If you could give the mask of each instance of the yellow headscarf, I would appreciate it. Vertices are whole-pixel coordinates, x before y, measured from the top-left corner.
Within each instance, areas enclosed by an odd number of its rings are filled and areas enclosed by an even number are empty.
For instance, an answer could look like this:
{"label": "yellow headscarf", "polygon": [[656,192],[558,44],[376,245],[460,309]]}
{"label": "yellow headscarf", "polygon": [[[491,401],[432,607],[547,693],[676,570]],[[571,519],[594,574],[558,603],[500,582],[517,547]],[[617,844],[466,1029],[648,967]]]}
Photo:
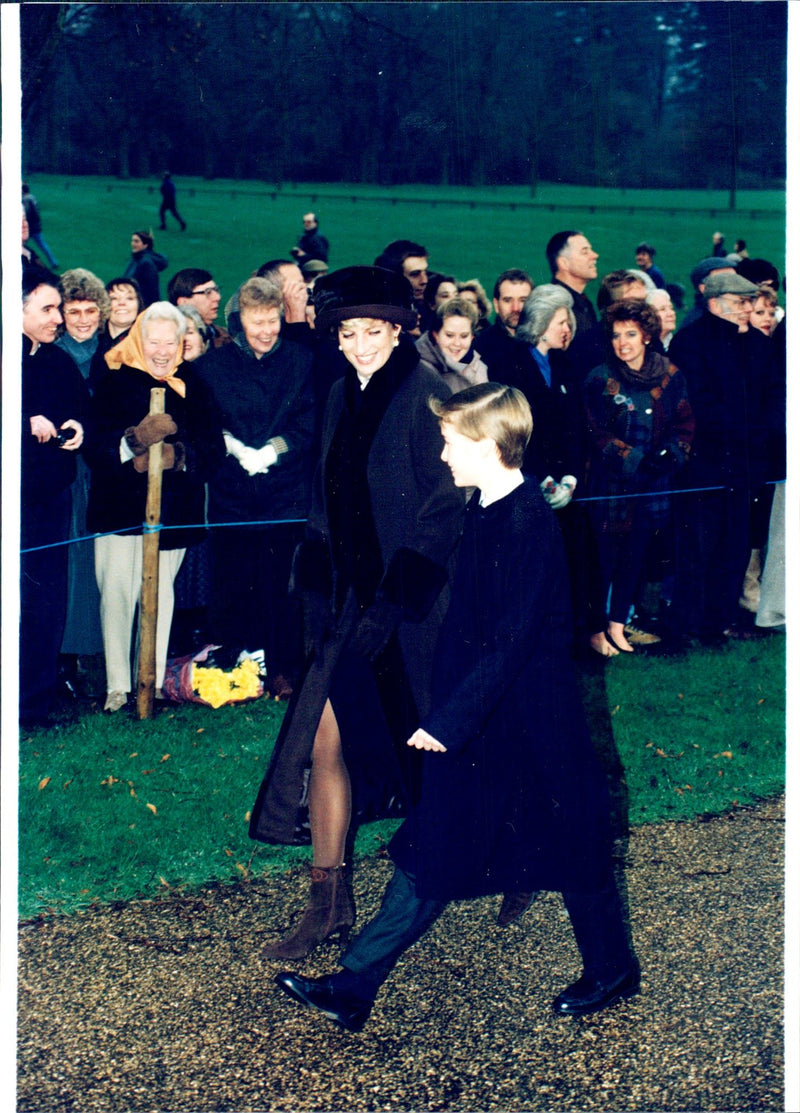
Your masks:
{"label": "yellow headscarf", "polygon": [[126,336],[105,354],[105,361],[111,370],[117,370],[123,364],[144,371],[158,382],[167,384],[183,398],[186,393],[186,383],[173,373],[182,361],[182,345],[179,344],[172,367],[166,377],[153,375],[147,365],[143,347],[141,324],[144,313],[140,313]]}

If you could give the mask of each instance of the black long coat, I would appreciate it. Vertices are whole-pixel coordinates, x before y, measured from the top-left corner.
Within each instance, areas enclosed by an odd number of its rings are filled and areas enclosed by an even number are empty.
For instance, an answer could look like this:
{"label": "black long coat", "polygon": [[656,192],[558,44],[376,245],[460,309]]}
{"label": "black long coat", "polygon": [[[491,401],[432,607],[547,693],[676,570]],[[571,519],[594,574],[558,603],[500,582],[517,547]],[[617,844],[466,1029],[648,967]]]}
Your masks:
{"label": "black long coat", "polygon": [[736,325],[705,310],[695,322],[678,330],[670,344],[669,358],[684,374],[696,423],[692,452],[682,477],[686,487],[720,484],[754,489],[765,480],[770,423],[769,405],[772,350],[768,339],[756,328],[740,334]]}
{"label": "black long coat", "polygon": [[196,370],[212,395],[224,429],[248,446],[259,448],[274,438],[282,438],[287,448],[267,473],[249,476],[233,456],[226,456],[209,485],[209,522],[254,521],[305,518],[308,512],[310,482],[313,469],[311,457],[314,429],[314,395],[312,377],[312,358],[307,349],[281,337],[273,350],[259,358],[246,346],[235,341],[211,350],[197,361]]}
{"label": "black long coat", "polygon": [[[366,492],[345,491],[344,502],[368,502],[379,547],[380,582],[375,595],[401,607],[405,618],[399,625],[397,671],[376,680],[390,729],[392,725],[391,697],[407,687],[419,714],[424,714],[430,705],[430,681],[434,648],[446,606],[447,569],[461,529],[465,503],[441,459],[442,441],[438,423],[427,405],[431,395],[446,399],[450,393],[439,377],[421,367],[413,344],[403,337],[400,346],[363,392],[366,405],[368,392],[384,391],[384,405],[376,411],[377,428],[366,431]],[[250,836],[265,842],[293,842],[304,771],[333,676],[368,598],[369,585],[357,583],[342,593],[340,541],[335,523],[341,521],[342,507],[335,508],[328,480],[337,432],[356,390],[354,369],[341,357],[343,375],[332,387],[323,423],[321,459],[314,479],[307,537],[295,558],[294,585],[297,590],[322,592],[335,601],[336,624],[320,658],[312,661],[287,710],[275,750],[252,813]],[[356,801],[363,783],[369,781],[375,794],[378,780],[396,778],[397,762],[366,736],[356,757],[345,752]],[[360,555],[368,544],[356,530],[355,547]],[[354,712],[358,714],[360,692],[354,691]]]}
{"label": "black long coat", "polygon": [[397,865],[416,876],[417,895],[425,898],[462,899],[499,891],[544,889],[590,891],[601,887],[608,875],[610,848],[609,806],[606,785],[588,733],[569,647],[571,632],[568,585],[559,528],[535,481],[528,480],[506,497],[481,509],[477,491],[468,505],[449,606],[436,653],[432,709],[421,726],[448,749],[446,753],[424,753],[422,797],[392,841],[390,851]]}

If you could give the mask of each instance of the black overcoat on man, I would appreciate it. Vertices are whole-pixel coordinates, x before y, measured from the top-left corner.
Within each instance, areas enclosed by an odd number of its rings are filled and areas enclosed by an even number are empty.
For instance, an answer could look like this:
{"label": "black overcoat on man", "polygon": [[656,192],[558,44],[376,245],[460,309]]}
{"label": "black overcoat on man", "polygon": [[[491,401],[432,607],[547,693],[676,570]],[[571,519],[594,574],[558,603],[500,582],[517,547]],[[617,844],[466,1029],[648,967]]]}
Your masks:
{"label": "black overcoat on man", "polygon": [[692,491],[676,500],[676,585],[669,617],[670,631],[679,637],[698,636],[704,640],[718,639],[739,620],[738,600],[753,545],[751,526],[753,500],[767,478],[770,419],[771,358],[770,341],[755,328],[740,334],[737,324],[705,310],[697,321],[677,331],[670,344],[669,358],[684,374],[695,419],[695,431],[691,456],[681,475],[682,485]]}

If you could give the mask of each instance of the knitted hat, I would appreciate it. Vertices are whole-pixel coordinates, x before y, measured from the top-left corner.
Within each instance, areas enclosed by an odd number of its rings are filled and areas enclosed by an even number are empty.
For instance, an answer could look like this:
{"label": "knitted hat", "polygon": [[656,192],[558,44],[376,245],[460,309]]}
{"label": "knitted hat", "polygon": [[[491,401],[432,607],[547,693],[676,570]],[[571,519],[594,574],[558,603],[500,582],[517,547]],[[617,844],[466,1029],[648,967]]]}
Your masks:
{"label": "knitted hat", "polygon": [[700,283],[704,282],[713,271],[737,266],[727,257],[722,256],[704,258],[693,268],[690,274],[690,279],[696,290]]}
{"label": "knitted hat", "polygon": [[343,320],[355,318],[372,318],[382,320],[408,328],[415,328],[418,314],[412,307],[412,288],[406,277],[375,266],[352,266],[321,276],[315,283],[311,297],[316,311],[315,328],[324,330]]}
{"label": "knitted hat", "polygon": [[710,275],[705,284],[704,295],[706,300],[726,294],[732,294],[750,298],[757,296],[759,290],[757,286],[738,274],[721,273]]}

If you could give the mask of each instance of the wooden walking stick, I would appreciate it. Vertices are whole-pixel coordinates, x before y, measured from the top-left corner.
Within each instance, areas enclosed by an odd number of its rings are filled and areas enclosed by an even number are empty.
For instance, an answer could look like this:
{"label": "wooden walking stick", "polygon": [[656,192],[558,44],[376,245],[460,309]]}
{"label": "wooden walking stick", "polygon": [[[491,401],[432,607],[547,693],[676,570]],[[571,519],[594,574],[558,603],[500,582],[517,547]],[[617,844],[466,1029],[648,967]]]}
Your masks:
{"label": "wooden walking stick", "polygon": [[[140,632],[137,689],[137,715],[140,720],[152,718],[154,709],[156,662],[156,645],[158,610],[159,551],[159,534],[161,510],[162,472],[162,441],[148,447],[148,485],[142,543],[142,585],[140,601]],[[165,388],[156,387],[150,391],[150,414],[163,414],[165,410]]]}

